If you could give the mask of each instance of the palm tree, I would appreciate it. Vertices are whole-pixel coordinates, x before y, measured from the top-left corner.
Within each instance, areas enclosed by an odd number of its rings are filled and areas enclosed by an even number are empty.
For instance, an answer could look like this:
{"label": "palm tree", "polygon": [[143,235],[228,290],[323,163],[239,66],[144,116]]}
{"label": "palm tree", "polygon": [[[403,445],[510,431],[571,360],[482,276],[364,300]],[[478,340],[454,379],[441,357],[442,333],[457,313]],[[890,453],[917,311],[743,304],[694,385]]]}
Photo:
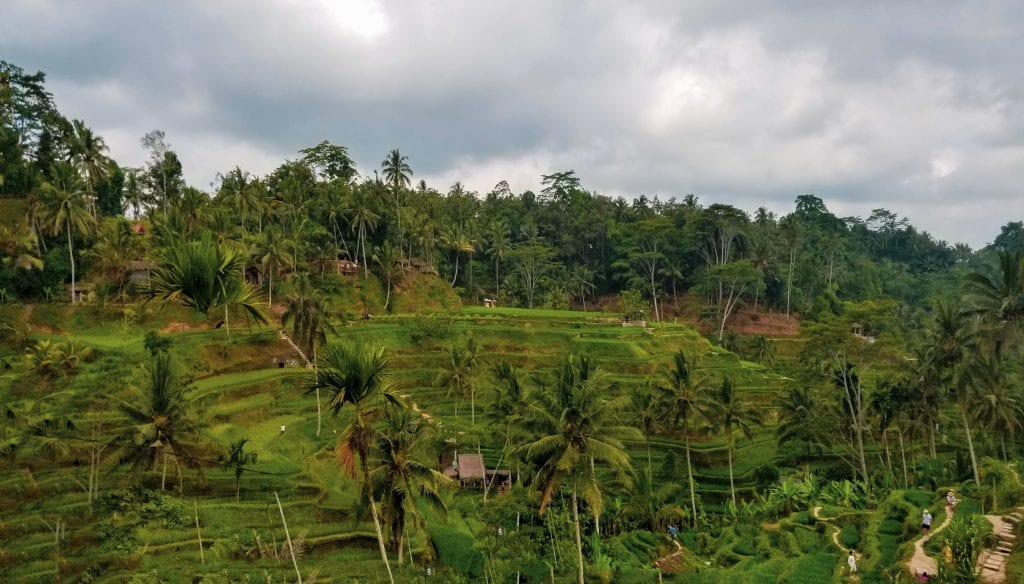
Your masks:
{"label": "palm tree", "polygon": [[[969,273],[966,278],[964,299],[969,313],[980,315],[984,322],[999,329],[1004,340],[1011,338],[1024,320],[1024,254],[1018,251],[1013,253],[1009,252],[999,252],[996,264],[987,266],[980,271]],[[996,346],[997,350],[1001,349],[1001,343]]]}
{"label": "palm tree", "polygon": [[[541,490],[540,513],[544,513],[556,490],[567,480],[571,481],[571,495],[579,584],[584,584],[584,569],[578,499],[580,495],[588,502],[597,522],[602,510],[600,483],[595,471],[595,462],[602,462],[624,477],[631,467],[622,439],[642,439],[642,432],[631,426],[623,425],[617,418],[617,412],[627,406],[622,398],[607,400],[603,399],[609,388],[609,379],[591,363],[589,359],[569,356],[551,386],[532,393],[532,400],[528,411],[527,427],[534,431],[538,438],[521,446],[519,450],[528,458],[537,462],[539,468],[536,481]],[[599,534],[599,524],[595,530]]]}
{"label": "palm tree", "polygon": [[887,456],[889,452],[887,438],[889,428],[895,423],[901,457],[905,489],[909,483],[909,478],[903,440],[903,430],[901,422],[905,416],[905,411],[909,407],[910,393],[908,388],[904,382],[883,379],[878,381],[875,392],[869,403],[869,408],[876,415],[879,430],[882,434]]}
{"label": "palm tree", "polygon": [[258,324],[268,324],[269,320],[255,288],[244,279],[242,272],[244,261],[242,254],[227,246],[213,242],[211,234],[205,231],[198,241],[174,243],[158,251],[156,255],[156,266],[151,275],[151,298],[159,297],[162,303],[177,301],[185,306],[209,317],[212,312],[222,309],[228,336],[230,340],[229,310],[240,308]]}
{"label": "palm tree", "polygon": [[752,426],[761,424],[760,414],[747,402],[740,397],[736,391],[735,384],[730,378],[726,377],[722,381],[714,395],[703,400],[701,405],[708,413],[713,425],[723,431],[726,439],[727,445],[730,485],[733,505],[736,506],[736,496],[733,472],[733,452],[735,444],[734,434],[738,429],[747,439],[751,437]]}
{"label": "palm tree", "polygon": [[[445,349],[445,359],[437,377],[436,384],[440,387],[446,387],[449,391],[449,395],[454,391],[462,400],[467,393],[471,402],[471,424],[475,424],[475,370],[478,363],[478,348],[474,339],[470,337],[464,345],[454,343]],[[458,407],[456,407],[456,414],[458,417]]]}
{"label": "palm tree", "polygon": [[1024,397],[1019,387],[1006,378],[1002,364],[995,355],[975,358],[970,369],[971,382],[975,385],[974,400],[971,407],[975,418],[994,434],[999,436],[1003,460],[1007,462],[1006,438],[1014,439],[1024,424]]}
{"label": "palm tree", "polygon": [[391,362],[383,348],[366,348],[356,345],[331,344],[319,356],[306,392],[312,392],[322,389],[328,391],[328,408],[336,418],[346,405],[351,405],[354,415],[351,422],[339,436],[337,448],[338,461],[351,477],[356,477],[356,459],[358,459],[364,479],[364,494],[370,506],[382,559],[392,584],[394,580],[388,559],[370,478],[369,461],[370,451],[375,439],[374,423],[380,416],[386,403],[397,406],[401,404],[397,395],[393,392],[389,377]]}
{"label": "palm tree", "polygon": [[431,426],[425,423],[422,417],[405,408],[387,408],[384,427],[377,437],[378,465],[370,470],[369,481],[375,495],[380,498],[382,515],[387,518],[390,525],[390,541],[392,550],[397,553],[398,563],[403,564],[406,517],[411,514],[415,526],[422,527],[423,523],[417,509],[417,501],[423,501],[442,513],[448,510],[441,496],[441,487],[451,484],[451,480],[422,461],[425,457],[424,448]]}
{"label": "palm tree", "polygon": [[382,168],[385,179],[391,188],[396,201],[396,211],[399,244],[399,249],[401,254],[402,231],[401,222],[401,191],[410,186],[413,172],[408,162],[408,157],[401,154],[398,149],[392,149],[382,163]]}
{"label": "palm tree", "polygon": [[779,445],[790,443],[804,444],[805,453],[809,458],[813,452],[822,453],[829,443],[828,425],[822,423],[818,416],[822,408],[810,389],[802,385],[792,385],[788,390],[786,394],[777,398],[775,402],[779,415],[779,424],[775,430],[776,438]]}
{"label": "palm tree", "polygon": [[[312,364],[317,362],[319,347],[327,342],[326,332],[337,332],[329,320],[329,312],[330,300],[310,285],[307,278],[300,276],[297,280],[297,290],[287,298],[285,308],[281,321],[283,327],[291,327],[291,338],[300,343]],[[320,436],[322,423],[320,394],[318,386],[315,390],[317,407],[317,425],[316,438]]]}
{"label": "palm tree", "polygon": [[495,295],[500,296],[500,268],[505,256],[511,249],[510,231],[506,223],[500,220],[491,223],[488,227],[485,234],[486,248],[486,253],[490,256],[494,263],[495,279]]}
{"label": "palm tree", "polygon": [[656,430],[663,416],[663,405],[661,401],[651,378],[645,377],[630,395],[630,410],[632,421],[643,432],[647,453],[647,473],[651,471],[652,463],[650,441],[651,436]]}
{"label": "palm tree", "polygon": [[174,374],[170,355],[166,352],[157,352],[153,356],[149,371],[149,393],[141,396],[139,405],[121,401],[119,410],[127,417],[129,424],[110,443],[116,448],[110,452],[115,459],[130,462],[132,470],[153,468],[159,458],[163,457],[163,471],[160,489],[165,489],[166,474],[168,458],[173,458],[178,469],[179,481],[179,491],[182,487],[180,466],[182,461],[188,466],[198,466],[194,454],[197,448],[194,443],[198,436],[199,430],[196,415],[189,409],[185,394],[186,387],[181,384]]}
{"label": "palm tree", "polygon": [[592,294],[597,289],[593,282],[594,277],[594,273],[584,265],[581,264],[574,267],[573,271],[569,275],[567,286],[571,296],[580,301],[581,301],[584,312],[587,312],[586,301],[587,294]]}
{"label": "palm tree", "polygon": [[95,220],[86,208],[85,193],[80,176],[70,164],[56,161],[51,168],[51,180],[44,188],[44,216],[51,235],[57,235],[62,231],[66,231],[71,272],[71,303],[76,304],[76,266],[74,258],[73,232],[86,233],[92,229]]}
{"label": "palm tree", "polygon": [[400,259],[400,251],[395,248],[389,241],[385,241],[373,256],[378,265],[381,277],[384,281],[386,289],[386,299],[384,307],[385,311],[388,309],[394,280],[399,278],[404,274]]}
{"label": "palm tree", "polygon": [[233,470],[235,475],[236,483],[236,501],[240,501],[240,479],[247,465],[255,464],[257,460],[257,453],[246,450],[246,446],[249,442],[248,438],[242,437],[230,444],[227,457],[223,464],[224,468]]}
{"label": "palm tree", "polygon": [[939,381],[945,389],[955,397],[964,427],[976,484],[980,484],[980,479],[968,416],[968,408],[973,396],[974,385],[971,380],[970,366],[966,363],[971,351],[976,348],[976,329],[972,327],[965,312],[952,302],[938,300],[935,304],[935,318],[929,334],[927,359],[935,370]]}
{"label": "palm tree", "polygon": [[294,245],[292,241],[285,238],[279,229],[275,227],[271,227],[264,231],[256,243],[253,252],[256,260],[267,275],[268,285],[268,307],[272,307],[272,298],[274,274],[279,272],[283,268],[291,267],[295,264],[286,250]]}
{"label": "palm tree", "polygon": [[356,259],[358,260],[359,249],[362,248],[362,255],[364,271],[364,278],[368,278],[368,270],[366,246],[367,232],[375,228],[380,217],[371,207],[369,198],[363,189],[357,189],[351,201],[351,206],[346,213],[349,218],[349,227],[355,232],[357,239]]}
{"label": "palm tree", "polygon": [[96,134],[80,120],[73,120],[72,125],[73,130],[68,142],[68,152],[70,159],[76,162],[86,176],[86,187],[90,212],[92,216],[96,217],[94,190],[99,181],[107,175],[108,159],[103,153],[109,150],[103,138]]}
{"label": "palm tree", "polygon": [[472,254],[475,248],[475,241],[472,240],[464,228],[458,225],[450,225],[442,235],[442,241],[455,254],[455,264],[453,278],[451,285],[455,286],[459,270],[460,255],[463,253]]}
{"label": "palm tree", "polygon": [[789,254],[789,267],[787,281],[786,306],[786,314],[788,319],[790,313],[790,300],[792,288],[793,271],[795,263],[796,253],[801,243],[803,232],[802,226],[799,221],[795,216],[791,215],[784,218],[780,221],[780,229],[785,247]]}
{"label": "palm tree", "polygon": [[707,412],[702,408],[705,398],[703,394],[708,388],[708,377],[693,373],[683,350],[679,350],[673,357],[673,364],[661,372],[662,403],[665,407],[665,415],[669,417],[672,428],[679,428],[684,441],[693,525],[696,529],[697,514],[696,495],[691,462],[690,436],[691,424],[698,419],[706,419]]}

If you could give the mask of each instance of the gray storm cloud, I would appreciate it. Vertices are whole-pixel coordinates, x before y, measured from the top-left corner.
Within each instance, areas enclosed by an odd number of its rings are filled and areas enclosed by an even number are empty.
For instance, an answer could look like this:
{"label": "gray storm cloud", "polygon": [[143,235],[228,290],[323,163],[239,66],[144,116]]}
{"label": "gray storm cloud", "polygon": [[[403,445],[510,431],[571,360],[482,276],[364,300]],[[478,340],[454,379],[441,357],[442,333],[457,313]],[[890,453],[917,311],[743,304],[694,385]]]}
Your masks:
{"label": "gray storm cloud", "polygon": [[299,149],[325,138],[349,146],[362,171],[371,173],[389,148],[401,147],[419,176],[441,189],[456,180],[483,192],[504,178],[517,190],[537,187],[540,173],[574,168],[588,187],[608,194],[662,196],[698,193],[705,200],[787,211],[798,194],[816,192],[839,214],[864,214],[884,205],[942,239],[982,245],[1024,210],[1018,191],[1024,180],[1024,79],[1017,70],[1024,53],[1024,15],[1019,3],[653,2],[634,7],[612,2],[393,2],[324,0],[145,3],[127,1],[68,2],[13,0],[0,17],[0,57],[26,68],[45,70],[62,111],[86,121],[106,137],[117,160],[136,165],[144,158],[137,141],[147,129],[162,128],[181,156],[190,182],[205,188],[218,172],[239,165],[255,173],[266,173]]}

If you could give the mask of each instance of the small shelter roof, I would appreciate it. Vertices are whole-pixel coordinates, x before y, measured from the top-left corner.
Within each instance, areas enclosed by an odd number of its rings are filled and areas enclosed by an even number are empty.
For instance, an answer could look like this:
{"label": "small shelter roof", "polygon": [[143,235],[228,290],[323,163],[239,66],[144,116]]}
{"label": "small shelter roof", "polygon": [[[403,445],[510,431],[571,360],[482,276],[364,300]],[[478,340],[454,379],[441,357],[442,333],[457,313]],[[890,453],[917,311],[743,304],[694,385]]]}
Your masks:
{"label": "small shelter roof", "polygon": [[471,480],[475,479],[486,480],[484,462],[482,456],[478,454],[458,454],[458,470],[460,479],[465,480]]}

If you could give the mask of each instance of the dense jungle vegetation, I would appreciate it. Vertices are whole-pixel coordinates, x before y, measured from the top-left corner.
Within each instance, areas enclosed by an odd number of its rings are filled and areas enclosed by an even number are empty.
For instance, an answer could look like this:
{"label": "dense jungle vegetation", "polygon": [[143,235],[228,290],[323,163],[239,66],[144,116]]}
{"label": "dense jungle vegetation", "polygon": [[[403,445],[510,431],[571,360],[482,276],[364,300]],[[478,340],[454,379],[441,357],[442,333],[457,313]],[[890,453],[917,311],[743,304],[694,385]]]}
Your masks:
{"label": "dense jungle vegetation", "polygon": [[[1021,367],[1024,308],[1024,223],[1010,220],[983,250],[939,240],[885,208],[864,217],[837,217],[819,195],[801,194],[788,215],[703,201],[693,193],[666,200],[607,196],[591,191],[571,169],[544,175],[540,192],[514,193],[504,180],[484,194],[454,184],[442,192],[416,178],[413,162],[396,148],[374,169],[357,168],[345,147],[325,140],[300,151],[264,177],[226,168],[209,191],[186,184],[172,137],[157,129],[139,139],[149,159],[142,168],[121,167],[86,121],[64,118],[40,74],[0,61],[0,573],[5,581],[134,582],[431,582],[907,582],[925,568],[934,582],[972,582],[1000,576],[1024,583],[1024,552],[1010,535],[1019,531],[1024,414]],[[920,539],[923,510],[935,516],[932,538]],[[473,475],[474,455],[497,474]],[[942,510],[949,490],[960,500],[954,511]],[[860,573],[848,574],[851,551]]]}

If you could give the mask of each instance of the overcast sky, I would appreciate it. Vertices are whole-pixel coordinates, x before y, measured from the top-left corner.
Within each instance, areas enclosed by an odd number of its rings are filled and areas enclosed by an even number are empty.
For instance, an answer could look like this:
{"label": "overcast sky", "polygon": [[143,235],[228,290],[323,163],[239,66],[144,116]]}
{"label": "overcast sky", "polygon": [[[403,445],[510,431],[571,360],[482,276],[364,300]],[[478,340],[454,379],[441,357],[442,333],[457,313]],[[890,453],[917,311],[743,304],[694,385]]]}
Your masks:
{"label": "overcast sky", "polygon": [[0,11],[0,57],[31,71],[44,70],[61,111],[97,129],[121,164],[138,165],[145,159],[138,140],[148,129],[162,128],[182,160],[189,183],[207,189],[217,173],[237,165],[255,174],[267,173],[299,149],[326,139],[348,146],[362,173],[370,174],[394,146],[408,156],[416,175],[442,191],[456,180],[483,193],[505,178],[516,192],[537,188],[541,174],[574,168],[587,187],[608,194],[662,196],[698,194],[703,202],[730,202],[750,211],[761,205],[788,213],[797,194],[816,193],[839,215],[862,215],[884,205],[941,239],[984,245],[998,233],[999,226],[1024,214],[1024,2],[909,0],[734,2],[720,0],[631,3],[570,1],[180,0],[174,2],[5,0]]}

